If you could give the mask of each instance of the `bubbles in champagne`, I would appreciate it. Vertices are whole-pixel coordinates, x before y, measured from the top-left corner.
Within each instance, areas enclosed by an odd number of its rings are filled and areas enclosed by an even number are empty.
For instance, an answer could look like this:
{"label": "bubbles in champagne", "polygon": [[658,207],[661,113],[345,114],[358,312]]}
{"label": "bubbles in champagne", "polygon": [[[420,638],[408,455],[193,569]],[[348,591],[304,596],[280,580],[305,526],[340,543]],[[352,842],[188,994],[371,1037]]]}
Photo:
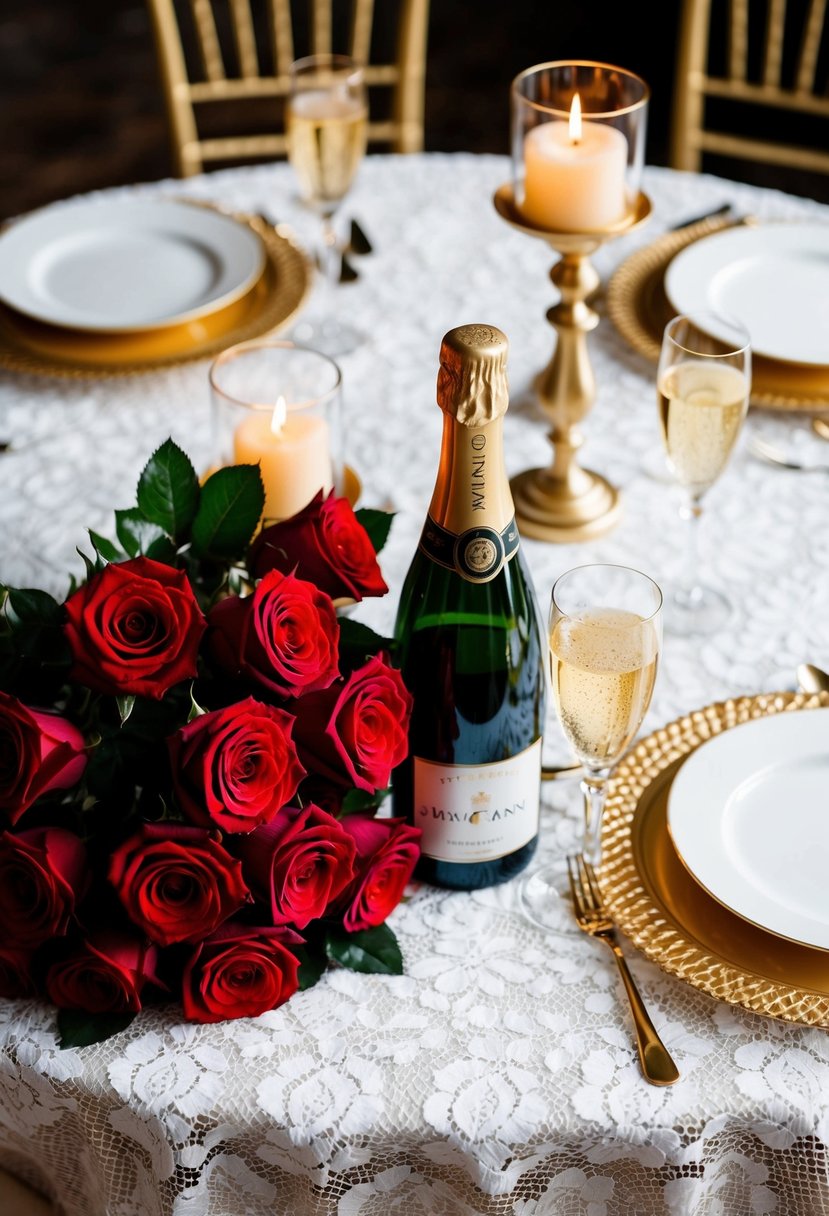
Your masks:
{"label": "bubbles in champagne", "polygon": [[294,96],[290,101],[287,114],[288,155],[299,179],[303,193],[308,200],[320,205],[338,203],[349,189],[365,150],[367,133],[367,110],[361,101],[348,95],[344,90],[310,89]]}
{"label": "bubbles in champagne", "polygon": [[581,760],[590,766],[605,767],[614,764],[628,746],[639,727],[649,704],[655,679],[659,646],[658,633],[653,623],[632,612],[607,608],[599,608],[557,621],[550,640],[553,690],[561,725],[571,745]]}
{"label": "bubbles in champagne", "polygon": [[747,406],[749,386],[746,376],[736,367],[713,360],[689,360],[670,367],[659,380],[659,409],[663,435],[670,464],[680,484],[698,492],[706,490],[721,473],[735,444]]}

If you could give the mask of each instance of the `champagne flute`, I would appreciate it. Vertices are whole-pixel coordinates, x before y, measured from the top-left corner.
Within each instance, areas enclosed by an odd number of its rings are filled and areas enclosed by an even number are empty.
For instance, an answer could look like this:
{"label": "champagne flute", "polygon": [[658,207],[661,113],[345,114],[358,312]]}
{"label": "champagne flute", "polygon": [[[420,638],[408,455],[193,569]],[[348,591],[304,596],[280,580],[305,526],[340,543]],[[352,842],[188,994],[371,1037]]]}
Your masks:
{"label": "champagne flute", "polygon": [[[610,774],[635,737],[649,706],[655,681],[662,636],[662,594],[656,583],[643,573],[623,566],[596,564],[575,568],[560,576],[553,587],[549,623],[549,643],[553,697],[562,731],[585,772],[580,784],[584,805],[584,821],[581,848],[587,860],[598,866],[601,859],[601,823]],[[522,886],[521,898],[526,916],[547,930],[577,932],[569,902],[566,866],[562,860],[529,875]]]}
{"label": "champagne flute", "polygon": [[751,357],[749,333],[738,323],[707,312],[671,319],[664,332],[657,375],[659,417],[670,470],[684,493],[679,515],[689,523],[685,576],[667,601],[666,628],[675,634],[710,634],[721,628],[731,616],[732,605],[724,594],[699,581],[698,528],[704,495],[722,473],[736,443],[748,406],[751,378]]}
{"label": "champagne flute", "polygon": [[286,130],[289,160],[297,176],[304,201],[321,219],[318,256],[323,300],[317,302],[318,319],[299,322],[293,335],[297,340],[309,342],[328,356],[343,355],[360,344],[361,334],[330,316],[333,292],[340,276],[341,256],[334,224],[334,218],[356,175],[367,145],[368,104],[363,68],[354,60],[345,55],[316,54],[295,61],[290,68],[290,87],[286,102]]}

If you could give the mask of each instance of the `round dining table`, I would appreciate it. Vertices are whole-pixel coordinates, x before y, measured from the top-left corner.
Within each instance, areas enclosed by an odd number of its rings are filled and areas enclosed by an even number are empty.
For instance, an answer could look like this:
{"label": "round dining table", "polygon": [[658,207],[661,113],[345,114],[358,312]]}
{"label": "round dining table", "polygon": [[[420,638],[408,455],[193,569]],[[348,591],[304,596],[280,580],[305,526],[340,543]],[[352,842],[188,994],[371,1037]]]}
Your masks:
{"label": "round dining table", "polygon": [[[315,986],[258,1018],[188,1025],[179,1007],[148,1007],[122,1033],[90,1047],[60,1049],[54,1008],[36,1001],[0,1000],[0,1168],[44,1197],[63,1216],[576,1216],[811,1216],[829,1210],[829,1039],[822,1029],[770,1018],[713,998],[624,947],[654,1022],[682,1075],[673,1087],[653,1088],[641,1076],[624,992],[609,953],[578,932],[544,933],[524,918],[514,882],[467,894],[417,884],[390,919],[404,957],[404,975],[386,978],[331,968]],[[466,154],[367,157],[344,207],[369,236],[374,251],[354,261],[359,278],[336,289],[329,305],[362,331],[364,343],[342,359],[346,460],[363,483],[360,504],[396,512],[381,563],[391,594],[360,605],[356,616],[385,635],[392,631],[398,594],[422,526],[437,466],[442,421],[434,395],[440,340],[449,328],[472,321],[497,325],[510,339],[511,406],[504,429],[508,473],[549,462],[548,424],[532,393],[533,380],[552,352],[550,249],[502,222],[492,195],[511,175],[507,158]],[[733,460],[707,498],[700,539],[702,570],[735,604],[728,626],[704,639],[667,634],[645,732],[726,697],[795,688],[798,663],[829,664],[829,475],[759,460],[749,442],[757,427],[810,446],[806,414],[751,410]],[[211,461],[208,359],[139,374],[66,377],[0,371],[0,583],[67,594],[70,573],[81,579],[88,529],[112,536],[114,508],[133,506],[136,478],[154,448],[171,435],[201,468]],[[592,260],[604,283],[594,304],[602,319],[589,341],[598,397],[584,425],[583,462],[622,490],[622,522],[604,537],[581,545],[522,541],[543,613],[555,578],[568,568],[595,561],[622,563],[668,583],[682,567],[685,536],[661,449],[653,363],[629,345],[607,317],[605,286],[621,262],[677,224],[728,203],[737,216],[829,222],[829,206],[716,178],[648,167],[642,185],[654,207],[648,224],[601,247]],[[289,225],[302,245],[313,241],[316,221],[299,203],[291,168],[283,163],[103,192],[102,196],[198,198]],[[581,807],[575,780],[545,782],[537,867],[578,847]],[[551,708],[544,739],[545,761],[565,764],[569,754]]]}

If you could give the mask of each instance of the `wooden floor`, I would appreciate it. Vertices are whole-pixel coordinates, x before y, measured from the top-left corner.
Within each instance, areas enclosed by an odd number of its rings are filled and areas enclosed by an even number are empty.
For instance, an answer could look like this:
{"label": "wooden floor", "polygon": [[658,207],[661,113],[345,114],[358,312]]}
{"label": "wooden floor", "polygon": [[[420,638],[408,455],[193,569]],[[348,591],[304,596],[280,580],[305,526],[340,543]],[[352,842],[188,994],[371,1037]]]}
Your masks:
{"label": "wooden floor", "polygon": [[[0,18],[0,220],[61,197],[102,187],[169,176],[173,170],[145,0],[25,0],[3,6],[7,15]],[[476,0],[475,5],[457,0],[432,0],[426,97],[426,142],[428,150],[508,151],[509,82],[525,66],[552,58],[585,57],[620,63],[644,76],[652,87],[647,158],[650,163],[666,164],[677,3],[646,3],[650,33],[647,50],[629,8],[609,0],[541,7],[530,0]],[[725,165],[711,170],[769,185],[781,184],[779,172],[763,166]],[[785,187],[829,202],[829,178],[800,177]]]}

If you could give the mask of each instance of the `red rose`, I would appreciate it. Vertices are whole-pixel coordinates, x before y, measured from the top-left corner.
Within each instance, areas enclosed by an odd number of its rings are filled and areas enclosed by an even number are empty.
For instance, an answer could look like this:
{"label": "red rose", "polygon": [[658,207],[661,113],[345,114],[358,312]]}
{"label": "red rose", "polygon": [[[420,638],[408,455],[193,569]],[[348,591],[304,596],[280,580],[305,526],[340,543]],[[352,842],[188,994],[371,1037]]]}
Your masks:
{"label": "red rose", "polygon": [[168,740],[175,790],[185,815],[200,826],[220,828],[229,833],[248,832],[273,818],[280,809],[292,799],[305,772],[300,762],[291,735],[295,719],[284,711],[247,698],[239,703],[196,717]]}
{"label": "red rose", "polygon": [[400,901],[420,854],[420,831],[398,819],[350,815],[341,820],[341,825],[353,838],[357,848],[356,877],[345,893],[344,928],[350,932],[369,928],[383,923]]}
{"label": "red rose", "polygon": [[312,920],[323,915],[328,905],[352,879],[355,844],[351,837],[332,816],[315,805],[303,808],[285,807],[273,822],[258,829],[238,844],[244,873],[255,894],[271,908],[274,925],[290,925],[302,930]]}
{"label": "red rose", "polygon": [[31,997],[37,994],[37,988],[33,974],[33,951],[0,945],[0,997],[9,999],[27,997]]}
{"label": "red rose", "polygon": [[170,824],[147,824],[115,850],[110,859],[108,875],[131,921],[158,945],[165,946],[178,942],[200,941],[237,910],[249,894],[241,874],[241,864],[224,849],[215,835],[201,828]]}
{"label": "red rose", "polygon": [[98,692],[114,695],[136,694],[159,700],[172,685],[196,675],[196,662],[200,640],[206,624],[185,573],[143,556],[128,561],[107,565],[66,601],[68,620],[65,631],[74,661],[70,676]]}
{"label": "red rose", "polygon": [[289,943],[298,944],[303,939],[283,928],[249,926],[229,921],[198,946],[184,969],[182,998],[185,1017],[192,1021],[206,1023],[241,1017],[255,1017],[284,1003],[298,988],[298,959],[288,948]]}
{"label": "red rose", "polygon": [[0,938],[21,947],[35,947],[49,938],[66,934],[77,903],[88,886],[85,846],[77,836],[62,828],[42,827],[15,834],[5,832],[0,835]]}
{"label": "red rose", "polygon": [[329,779],[370,791],[386,787],[391,771],[406,757],[408,724],[412,706],[412,699],[398,671],[378,657],[373,657],[344,682],[326,690],[303,698],[297,702],[295,736],[300,755],[309,770]]}
{"label": "red rose", "polygon": [[277,569],[287,573],[295,571],[303,578],[308,579],[333,599],[347,598],[359,601],[365,596],[380,596],[389,591],[380,571],[372,541],[345,498],[336,498],[332,491],[326,499],[321,492],[294,517],[265,528],[260,532],[251,549],[250,568],[255,577],[262,577],[268,570]]}
{"label": "red rose", "polygon": [[90,1013],[139,1011],[141,1007],[140,993],[148,980],[155,982],[155,966],[157,954],[155,947],[147,947],[138,939],[121,933],[102,931],[83,943],[70,954],[50,967],[46,977],[46,986],[49,998],[58,1008],[79,1010]]}
{"label": "red rose", "polygon": [[0,808],[6,811],[14,824],[38,797],[52,790],[70,788],[80,780],[87,762],[82,733],[68,721],[54,714],[36,711],[27,707],[13,696],[0,692]]}
{"label": "red rose", "polygon": [[246,677],[285,697],[293,697],[328,687],[338,676],[338,650],[339,626],[331,599],[309,582],[273,570],[263,578],[249,597],[226,597],[210,613],[211,636],[210,645],[211,654],[223,670]]}

